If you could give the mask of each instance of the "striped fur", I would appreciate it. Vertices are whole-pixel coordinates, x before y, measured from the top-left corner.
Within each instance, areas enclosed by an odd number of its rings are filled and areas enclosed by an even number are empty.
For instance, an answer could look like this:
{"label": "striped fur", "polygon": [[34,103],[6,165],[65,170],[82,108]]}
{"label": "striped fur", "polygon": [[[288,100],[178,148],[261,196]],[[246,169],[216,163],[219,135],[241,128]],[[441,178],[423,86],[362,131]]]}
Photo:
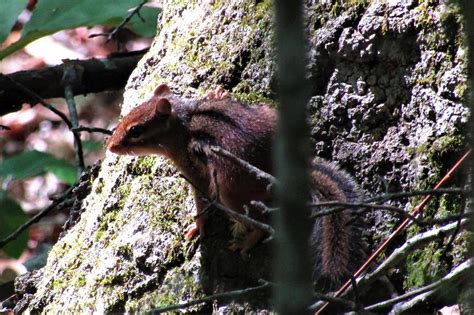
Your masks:
{"label": "striped fur", "polygon": [[[199,196],[203,194],[208,198],[218,198],[222,204],[235,211],[244,213],[244,206],[255,200],[270,203],[272,198],[266,188],[267,182],[258,180],[230,161],[215,155],[206,148],[209,144],[219,146],[268,173],[272,173],[272,148],[276,127],[276,112],[267,106],[250,107],[228,98],[195,100],[179,98],[170,94],[168,86],[160,85],[152,98],[134,109],[124,117],[109,141],[108,149],[118,154],[132,154],[136,155],[159,154],[170,158],[178,168],[195,185],[196,203],[199,212],[205,205],[199,201]],[[364,255],[360,218],[354,216],[353,210],[347,210],[315,220],[310,240],[313,269],[313,279],[319,286],[332,287],[345,280],[362,259]],[[351,177],[331,163],[319,158],[314,158],[311,169],[313,202],[333,200],[352,202],[359,199],[358,189]],[[263,232],[232,218],[235,243],[234,249],[249,250],[264,236]],[[249,214],[256,219],[264,221],[269,219],[255,209]],[[130,134],[133,126],[139,126],[140,136]],[[205,215],[198,220],[205,221]]]}

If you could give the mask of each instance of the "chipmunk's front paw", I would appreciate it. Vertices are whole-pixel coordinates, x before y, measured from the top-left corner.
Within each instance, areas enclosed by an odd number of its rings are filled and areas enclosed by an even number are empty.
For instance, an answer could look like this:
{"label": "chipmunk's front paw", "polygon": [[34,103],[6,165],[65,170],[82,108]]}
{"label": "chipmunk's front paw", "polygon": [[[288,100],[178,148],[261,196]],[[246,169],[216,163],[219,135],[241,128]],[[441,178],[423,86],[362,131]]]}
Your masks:
{"label": "chipmunk's front paw", "polygon": [[195,222],[191,224],[185,229],[185,238],[187,238],[189,240],[193,239],[195,237],[199,234],[199,228],[198,226]]}

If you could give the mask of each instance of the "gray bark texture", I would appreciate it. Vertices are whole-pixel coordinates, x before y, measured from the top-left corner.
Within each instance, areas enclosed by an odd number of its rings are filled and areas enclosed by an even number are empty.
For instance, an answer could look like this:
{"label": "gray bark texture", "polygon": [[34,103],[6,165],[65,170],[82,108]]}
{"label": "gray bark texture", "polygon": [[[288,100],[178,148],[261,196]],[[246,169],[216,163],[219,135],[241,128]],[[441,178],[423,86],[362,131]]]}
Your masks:
{"label": "gray bark texture", "polygon": [[[305,28],[309,40],[308,75],[311,83],[310,118],[314,154],[334,161],[354,176],[367,194],[432,188],[465,149],[464,129],[468,118],[468,108],[463,105],[466,87],[466,59],[459,14],[455,7],[442,0],[418,1],[327,1],[314,0],[305,2]],[[208,294],[257,285],[258,279],[271,279],[271,244],[261,244],[252,250],[250,258],[244,259],[227,249],[230,237],[226,215],[214,210],[210,216],[211,233],[201,240],[186,241],[183,230],[193,221],[194,205],[187,183],[178,176],[173,166],[162,158],[117,156],[108,152],[96,177],[90,180],[91,191],[82,201],[81,215],[77,223],[67,231],[50,252],[46,266],[23,280],[21,306],[33,312],[145,312],[157,307],[186,301]],[[149,97],[157,83],[167,82],[176,94],[197,98],[218,85],[231,91],[236,98],[251,104],[274,101],[276,88],[271,1],[234,0],[230,1],[170,1],[164,1],[159,31],[150,50],[140,62],[128,81],[122,111],[123,115]],[[443,242],[437,242],[413,254],[394,274],[402,288],[416,287],[439,277],[461,261],[465,251],[461,234],[455,241],[455,249],[445,254]],[[267,312],[272,309],[266,299],[268,291],[234,302],[227,301],[195,306],[188,309],[203,312],[221,312],[249,310]],[[372,244],[377,244],[399,220],[385,211],[368,214],[369,226],[367,234]],[[459,211],[462,202],[456,197],[443,196],[436,199],[425,210],[428,216],[441,216]],[[414,203],[410,198],[397,204],[410,210]],[[451,183],[463,184],[465,176],[458,172]],[[408,234],[419,232],[420,228],[410,227]]]}

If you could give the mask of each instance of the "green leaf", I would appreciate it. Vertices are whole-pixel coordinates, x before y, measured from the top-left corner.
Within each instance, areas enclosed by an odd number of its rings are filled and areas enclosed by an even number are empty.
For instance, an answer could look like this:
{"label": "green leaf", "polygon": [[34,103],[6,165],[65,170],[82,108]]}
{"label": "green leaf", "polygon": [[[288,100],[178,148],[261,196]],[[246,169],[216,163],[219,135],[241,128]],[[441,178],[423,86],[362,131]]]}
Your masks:
{"label": "green leaf", "polygon": [[[15,201],[5,197],[0,198],[0,239],[3,239],[7,237],[28,220],[28,216],[26,215],[21,207]],[[18,258],[23,252],[26,247],[28,239],[28,235],[24,232],[19,235],[16,240],[11,241],[1,249],[9,256],[14,258]]]}
{"label": "green leaf", "polygon": [[28,151],[17,155],[7,158],[0,163],[0,177],[8,177],[10,176],[14,179],[23,179],[43,174],[45,172],[44,167],[50,157],[48,154],[42,152],[36,151]]}
{"label": "green leaf", "polygon": [[52,173],[62,181],[70,185],[74,184],[76,182],[77,178],[77,168],[62,160],[57,160],[45,166],[45,170],[50,172]]}
{"label": "green leaf", "polygon": [[0,43],[4,42],[11,30],[19,15],[26,7],[28,0],[2,0],[0,3]]}
{"label": "green leaf", "polygon": [[82,143],[84,149],[88,151],[98,151],[104,148],[103,142],[96,141],[90,140],[83,140]]}
{"label": "green leaf", "polygon": [[122,0],[113,2],[106,0],[87,0],[75,1],[53,0],[42,0],[37,3],[31,19],[25,26],[20,40],[0,52],[0,60],[31,42],[39,38],[56,32],[60,30],[84,26],[92,26],[100,24],[114,26],[118,25],[126,16],[129,9],[137,6],[142,0]]}
{"label": "green leaf", "polygon": [[61,180],[69,184],[72,184],[76,181],[77,171],[76,167],[65,161],[57,158],[50,154],[34,150],[32,151],[28,151],[6,159],[0,162],[0,177],[10,177],[14,179],[23,179],[44,174],[46,172],[51,172]]}
{"label": "green leaf", "polygon": [[128,28],[138,35],[144,37],[151,37],[155,35],[157,30],[157,24],[158,16],[162,10],[158,8],[142,7],[140,10],[140,14],[145,21],[144,22],[135,14],[130,21],[126,26]]}

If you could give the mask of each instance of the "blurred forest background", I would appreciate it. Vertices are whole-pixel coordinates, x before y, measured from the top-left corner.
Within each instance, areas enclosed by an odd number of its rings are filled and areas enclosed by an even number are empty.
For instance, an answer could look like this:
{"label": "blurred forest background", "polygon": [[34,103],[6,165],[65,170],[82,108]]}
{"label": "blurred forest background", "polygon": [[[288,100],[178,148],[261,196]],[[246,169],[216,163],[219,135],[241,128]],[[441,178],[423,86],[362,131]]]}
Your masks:
{"label": "blurred forest background", "polygon": [[[86,1],[70,2],[46,0],[37,5],[37,0],[15,1],[0,2],[0,55],[5,58],[0,61],[0,73],[6,75],[20,71],[26,71],[59,65],[66,59],[78,59],[101,58],[130,51],[142,51],[148,48],[156,31],[157,17],[160,11],[156,2],[149,2],[141,10],[141,17],[135,16],[111,40],[106,36],[126,18],[130,11],[143,1],[122,1],[114,7],[107,1]],[[0,239],[4,239],[28,219],[51,203],[51,199],[77,181],[79,171],[76,159],[73,134],[58,116],[44,106],[34,106],[24,103],[21,110],[3,115],[0,119],[0,207]],[[57,239],[67,219],[69,210],[65,208],[53,211],[0,251],[0,285],[11,281],[18,275],[44,264],[47,252]],[[123,90],[116,90],[75,97],[80,125],[110,129],[117,124]],[[83,132],[81,136],[84,152],[85,165],[90,166],[104,157],[104,134]],[[55,98],[47,101],[56,106],[59,111],[68,113],[65,98]],[[59,7],[62,14],[57,16],[51,13]],[[12,44],[16,45],[15,51],[11,50]],[[29,43],[37,37],[41,38]]]}

